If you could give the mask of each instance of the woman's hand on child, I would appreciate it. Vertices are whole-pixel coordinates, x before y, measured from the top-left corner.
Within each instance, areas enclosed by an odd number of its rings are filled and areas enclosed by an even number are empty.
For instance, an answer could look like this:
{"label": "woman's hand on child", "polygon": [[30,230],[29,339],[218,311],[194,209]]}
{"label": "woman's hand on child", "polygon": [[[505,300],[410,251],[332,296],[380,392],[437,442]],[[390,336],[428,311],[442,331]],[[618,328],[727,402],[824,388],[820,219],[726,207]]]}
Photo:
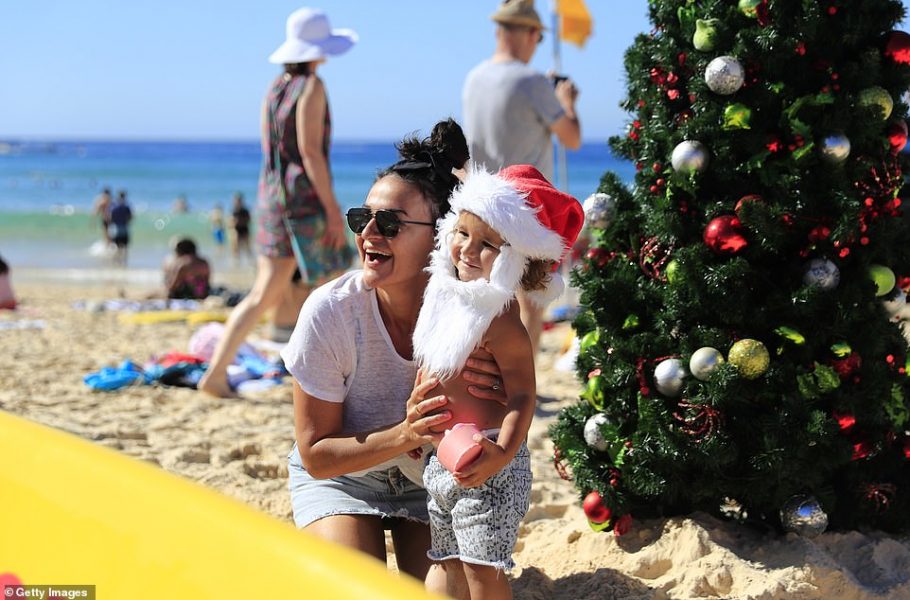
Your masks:
{"label": "woman's hand on child", "polygon": [[501,377],[501,370],[490,353],[483,349],[476,349],[467,360],[462,375],[463,379],[473,385],[469,385],[467,389],[470,394],[476,398],[495,401],[505,406],[508,400],[505,392]]}
{"label": "woman's hand on child", "polygon": [[438,385],[439,381],[434,377],[428,377],[421,369],[416,376],[414,388],[407,402],[406,411],[406,418],[402,424],[405,429],[405,434],[410,440],[419,442],[418,446],[427,443],[437,443],[443,434],[433,432],[431,428],[440,426],[452,418],[451,412],[447,410],[433,413],[448,404],[448,398],[443,395],[434,396],[427,398],[426,395]]}
{"label": "woman's hand on child", "polygon": [[453,476],[459,485],[466,488],[480,487],[491,477],[504,468],[509,461],[504,448],[500,446],[485,436],[477,433],[472,440],[482,446],[482,452],[479,457],[462,470],[454,473]]}

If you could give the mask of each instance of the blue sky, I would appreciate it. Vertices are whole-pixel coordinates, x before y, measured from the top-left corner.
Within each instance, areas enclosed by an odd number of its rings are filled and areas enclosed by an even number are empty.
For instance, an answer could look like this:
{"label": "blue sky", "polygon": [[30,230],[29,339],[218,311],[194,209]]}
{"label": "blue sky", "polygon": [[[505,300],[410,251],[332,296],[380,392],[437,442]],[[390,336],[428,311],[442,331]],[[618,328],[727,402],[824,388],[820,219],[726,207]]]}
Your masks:
{"label": "blue sky", "polygon": [[[261,96],[280,68],[267,62],[268,55],[283,41],[286,15],[306,3],[282,0],[161,0],[152,3],[121,0],[0,1],[0,138],[45,139],[257,139]],[[336,139],[393,140],[413,130],[424,131],[442,116],[461,117],[460,94],[464,76],[472,66],[492,54],[495,28],[489,19],[497,0],[438,1],[434,0],[335,0],[322,3],[335,27],[353,28],[361,40],[349,53],[331,60],[319,70],[329,90]],[[578,104],[585,140],[601,140],[619,131],[627,117],[617,106],[624,92],[623,53],[637,33],[650,30],[646,0],[586,0],[596,29],[583,51],[563,43],[563,71],[573,76],[582,92]],[[532,64],[542,70],[553,67],[551,35],[539,49]],[[550,8],[550,0],[536,0],[542,16]]]}

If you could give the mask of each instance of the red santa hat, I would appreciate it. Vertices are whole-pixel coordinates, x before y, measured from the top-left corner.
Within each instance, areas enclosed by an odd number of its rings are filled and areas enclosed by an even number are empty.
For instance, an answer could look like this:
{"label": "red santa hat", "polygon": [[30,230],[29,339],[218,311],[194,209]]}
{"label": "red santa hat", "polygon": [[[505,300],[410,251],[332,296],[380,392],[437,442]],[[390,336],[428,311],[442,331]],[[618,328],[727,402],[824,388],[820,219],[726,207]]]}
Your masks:
{"label": "red santa hat", "polygon": [[[479,169],[472,170],[450,199],[451,210],[439,223],[435,247],[428,270],[431,274],[414,334],[414,352],[419,364],[445,379],[457,373],[470,353],[481,341],[492,320],[506,309],[518,290],[529,260],[538,259],[559,262],[574,243],[584,223],[584,212],[577,199],[554,188],[538,170],[528,164],[505,168],[495,175]],[[471,212],[499,233],[505,242],[493,264],[489,280],[459,281],[448,250],[451,236],[462,210]],[[546,289],[529,292],[530,300],[543,307],[561,294],[564,284],[559,274],[554,272]]]}
{"label": "red santa hat", "polygon": [[[466,211],[475,214],[500,234],[507,244],[494,264],[491,282],[513,291],[517,290],[528,260],[539,259],[559,262],[573,245],[584,223],[584,213],[581,205],[575,198],[558,190],[535,168],[529,165],[517,165],[505,168],[495,175],[479,170],[472,171],[462,185],[450,197],[451,211],[438,230],[443,237],[453,229],[459,212]],[[565,285],[558,273],[553,272],[547,289],[530,292],[527,296],[543,307],[560,295]]]}

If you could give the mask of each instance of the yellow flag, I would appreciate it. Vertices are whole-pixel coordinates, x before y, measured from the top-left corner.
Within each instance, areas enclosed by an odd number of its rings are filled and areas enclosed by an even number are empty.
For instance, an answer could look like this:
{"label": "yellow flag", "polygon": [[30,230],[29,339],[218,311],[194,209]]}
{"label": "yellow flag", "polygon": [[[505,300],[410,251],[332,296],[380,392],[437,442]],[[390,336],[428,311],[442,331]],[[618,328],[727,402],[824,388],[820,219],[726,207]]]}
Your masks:
{"label": "yellow flag", "polygon": [[583,0],[557,0],[556,5],[556,12],[560,17],[561,25],[560,38],[581,47],[583,47],[587,39],[592,33],[592,18]]}

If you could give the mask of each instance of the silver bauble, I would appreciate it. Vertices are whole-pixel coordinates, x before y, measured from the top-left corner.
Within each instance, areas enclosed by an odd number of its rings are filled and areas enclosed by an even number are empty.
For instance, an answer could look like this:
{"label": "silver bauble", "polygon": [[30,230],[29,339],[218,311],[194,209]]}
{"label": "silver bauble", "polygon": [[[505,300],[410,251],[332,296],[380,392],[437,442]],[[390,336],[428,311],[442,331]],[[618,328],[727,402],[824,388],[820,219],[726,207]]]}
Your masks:
{"label": "silver bauble", "polygon": [[702,172],[707,168],[709,161],[709,152],[705,145],[700,142],[687,140],[680,143],[675,147],[672,153],[671,160],[672,167],[675,171],[690,172]]}
{"label": "silver bauble", "polygon": [[882,300],[882,304],[889,316],[895,321],[900,321],[900,315],[907,303],[907,297],[903,290],[896,286],[893,291]]}
{"label": "silver bauble", "polygon": [[843,133],[834,133],[823,138],[820,144],[820,151],[823,159],[830,164],[841,164],[849,157],[851,146],[850,140]]}
{"label": "silver bauble", "polygon": [[731,56],[721,56],[712,60],[708,65],[705,71],[705,80],[708,86],[713,92],[723,95],[730,95],[736,93],[742,86],[744,82],[744,69],[737,59]]}
{"label": "silver bauble", "polygon": [[813,496],[805,495],[795,495],[785,502],[780,511],[781,524],[785,530],[806,537],[814,537],[824,532],[828,524],[828,517],[818,502]]}
{"label": "silver bauble", "polygon": [[658,391],[664,396],[673,397],[677,396],[681,391],[684,384],[684,380],[688,373],[683,365],[681,360],[673,358],[664,360],[657,365],[654,372],[655,385]]}
{"label": "silver bauble", "polygon": [[608,422],[608,417],[603,413],[597,413],[587,419],[584,428],[584,438],[588,446],[600,451],[607,450],[608,443],[601,430],[601,426]]}
{"label": "silver bauble", "polygon": [[809,261],[804,271],[803,282],[807,285],[815,286],[827,291],[833,290],[838,286],[840,279],[840,273],[838,267],[832,262],[826,259],[816,258]]}
{"label": "silver bauble", "polygon": [[587,225],[592,228],[599,229],[606,229],[612,221],[615,214],[615,200],[607,194],[603,193],[594,193],[587,197],[583,204],[583,208]]}
{"label": "silver bauble", "polygon": [[712,372],[721,364],[725,362],[723,354],[716,349],[711,347],[702,347],[694,352],[690,359],[689,366],[689,370],[694,377],[702,381],[708,380]]}

